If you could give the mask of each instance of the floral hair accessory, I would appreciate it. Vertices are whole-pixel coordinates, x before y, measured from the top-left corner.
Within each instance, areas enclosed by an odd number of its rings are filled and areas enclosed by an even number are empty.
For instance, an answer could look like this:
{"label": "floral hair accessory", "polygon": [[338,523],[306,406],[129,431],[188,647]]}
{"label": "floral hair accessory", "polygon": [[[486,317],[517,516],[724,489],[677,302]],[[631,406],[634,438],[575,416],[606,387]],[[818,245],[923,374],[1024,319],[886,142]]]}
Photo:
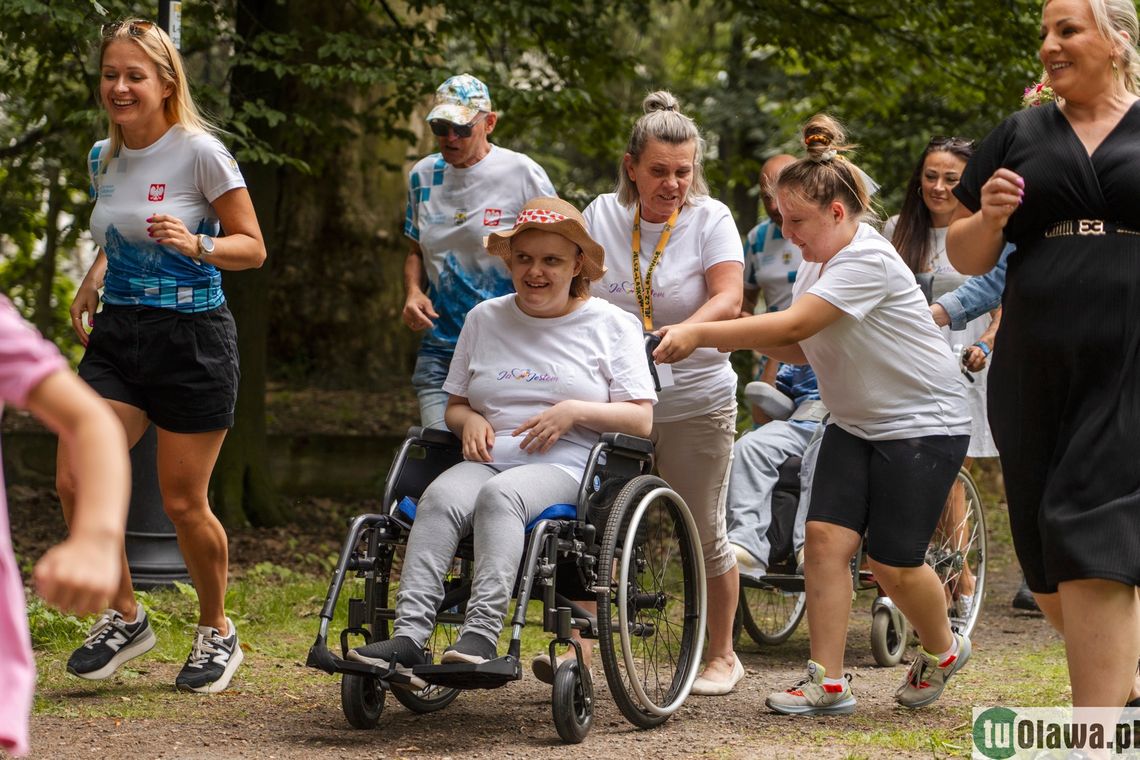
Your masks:
{"label": "floral hair accessory", "polygon": [[1050,85],[1043,81],[1025,89],[1022,98],[1023,107],[1033,107],[1043,105],[1056,100],[1056,95],[1053,89]]}

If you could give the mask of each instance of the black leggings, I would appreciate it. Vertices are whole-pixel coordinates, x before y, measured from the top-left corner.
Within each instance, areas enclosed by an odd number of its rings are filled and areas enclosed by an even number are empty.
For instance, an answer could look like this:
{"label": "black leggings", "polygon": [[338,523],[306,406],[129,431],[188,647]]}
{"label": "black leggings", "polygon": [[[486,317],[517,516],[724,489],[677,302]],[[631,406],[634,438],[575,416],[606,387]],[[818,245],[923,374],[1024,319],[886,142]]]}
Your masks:
{"label": "black leggings", "polygon": [[890,440],[865,440],[830,423],[824,433],[818,457],[807,519],[836,524],[866,535],[866,554],[877,562],[891,567],[916,567],[923,564],[926,550],[968,447],[970,435],[940,435]]}

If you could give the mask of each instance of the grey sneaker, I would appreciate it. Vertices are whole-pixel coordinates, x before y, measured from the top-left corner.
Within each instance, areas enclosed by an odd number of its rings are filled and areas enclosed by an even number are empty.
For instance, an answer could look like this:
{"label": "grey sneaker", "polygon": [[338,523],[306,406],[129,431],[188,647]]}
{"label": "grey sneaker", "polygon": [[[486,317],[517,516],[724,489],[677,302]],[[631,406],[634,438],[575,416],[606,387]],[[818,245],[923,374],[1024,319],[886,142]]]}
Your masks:
{"label": "grey sneaker", "polygon": [[920,647],[903,683],[896,690],[896,701],[903,706],[914,708],[925,706],[937,700],[944,690],[946,681],[968,663],[972,649],[970,639],[962,634],[954,633],[958,643],[958,652],[940,663],[935,655],[930,654]]}
{"label": "grey sneaker", "polygon": [[428,684],[420,678],[412,674],[412,668],[418,665],[431,665],[431,660],[425,652],[424,647],[416,644],[411,638],[404,636],[396,636],[390,639],[378,641],[350,650],[345,659],[366,663],[407,676],[411,685],[418,689],[426,688]]}
{"label": "grey sneaker", "polygon": [[473,633],[466,633],[461,635],[457,642],[445,650],[440,660],[441,664],[456,663],[467,663],[477,665],[487,662],[497,657],[496,644],[483,636]]}
{"label": "grey sneaker", "polygon": [[785,691],[771,693],[766,701],[767,706],[774,711],[785,714],[813,716],[818,715],[835,715],[852,713],[856,705],[856,700],[850,688],[850,674],[846,675],[842,686],[824,684],[825,672],[824,666],[809,659],[807,677]]}
{"label": "grey sneaker", "polygon": [[124,663],[153,649],[156,643],[156,638],[144,610],[140,606],[138,622],[132,624],[126,623],[121,613],[112,609],[107,609],[93,626],[85,642],[70,655],[67,665],[68,673],[89,680],[101,680],[109,677]]}

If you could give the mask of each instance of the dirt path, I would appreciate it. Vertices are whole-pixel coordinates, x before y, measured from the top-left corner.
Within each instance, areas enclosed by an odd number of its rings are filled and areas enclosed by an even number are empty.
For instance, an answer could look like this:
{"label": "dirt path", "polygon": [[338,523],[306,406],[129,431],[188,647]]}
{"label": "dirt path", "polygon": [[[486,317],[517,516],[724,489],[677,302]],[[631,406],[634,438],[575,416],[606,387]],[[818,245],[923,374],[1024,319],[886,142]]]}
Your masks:
{"label": "dirt path", "polygon": [[[783,646],[762,650],[750,643],[739,648],[748,674],[740,689],[726,698],[690,698],[680,712],[657,730],[635,731],[614,708],[598,663],[594,669],[598,705],[593,730],[582,747],[561,746],[551,722],[548,688],[529,676],[498,691],[465,693],[442,713],[415,716],[390,697],[376,731],[353,731],[341,715],[338,680],[302,666],[306,642],[282,658],[252,655],[245,662],[246,675],[224,694],[206,698],[177,694],[165,686],[173,681],[178,664],[156,663],[141,666],[137,678],[95,685],[68,679],[59,690],[38,695],[53,707],[32,719],[34,757],[88,760],[125,751],[138,758],[276,758],[351,757],[355,758],[532,757],[640,757],[782,758],[793,757],[968,757],[970,707],[1011,699],[1019,685],[1033,680],[1032,664],[1022,661],[1027,654],[1057,659],[1056,639],[1041,618],[1014,614],[1007,605],[1019,576],[1008,560],[1008,549],[998,545],[991,565],[987,604],[974,638],[975,658],[936,706],[915,712],[896,707],[892,695],[905,670],[875,668],[868,643],[869,619],[866,610],[853,612],[847,659],[859,705],[853,717],[799,720],[771,714],[762,705],[767,692],[785,687],[800,676],[808,651],[805,625]],[[135,700],[152,700],[161,705],[160,718],[88,718],[91,713],[115,714],[118,702],[126,715]],[[41,668],[63,668],[60,662],[41,662]],[[257,691],[246,690],[241,683],[263,684]]]}

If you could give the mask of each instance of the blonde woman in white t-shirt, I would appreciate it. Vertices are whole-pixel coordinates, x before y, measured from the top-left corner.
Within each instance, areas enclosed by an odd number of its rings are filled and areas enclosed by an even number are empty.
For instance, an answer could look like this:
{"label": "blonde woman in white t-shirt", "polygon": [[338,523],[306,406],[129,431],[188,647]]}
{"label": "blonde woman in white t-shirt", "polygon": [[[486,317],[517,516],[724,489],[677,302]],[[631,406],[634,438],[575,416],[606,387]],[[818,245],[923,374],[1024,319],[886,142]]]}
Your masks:
{"label": "blonde woman in white t-shirt", "polygon": [[[731,213],[723,203],[709,197],[702,169],[703,142],[693,121],[679,111],[676,100],[667,92],[654,92],[644,100],[644,114],[635,125],[622,160],[616,192],[597,197],[584,212],[592,236],[609,250],[609,270],[591,291],[640,318],[647,332],[664,325],[734,319],[739,315],[743,296],[743,247]],[[708,596],[708,644],[703,672],[693,685],[693,694],[716,695],[729,693],[745,673],[733,650],[732,625],[737,603],[739,579],[735,556],[727,540],[725,503],[736,416],[736,377],[726,354],[705,348],[672,368],[672,378],[663,379],[659,403],[655,406],[653,435],[659,472],[685,500],[697,521],[704,556]]]}
{"label": "blonde woman in white t-shirt", "polygon": [[[151,21],[131,19],[103,26],[100,59],[100,98],[110,123],[108,139],[95,144],[89,159],[96,198],[90,229],[100,249],[70,308],[72,327],[86,349],[78,373],[114,410],[132,447],[153,423],[157,430],[157,474],[163,502],[198,597],[199,615],[191,651],[174,684],[178,689],[210,694],[226,688],[243,657],[236,631],[224,608],[228,569],[227,534],[206,501],[209,480],[228,428],[232,426],[239,377],[236,329],[222,292],[220,271],[259,268],[267,254],[251,200],[236,162],[212,133],[193,102],[180,55],[165,32]],[[94,681],[110,677],[121,665],[155,647],[155,635],[135,594],[124,553],[120,585],[84,644],[69,657],[68,672]],[[61,441],[57,458],[57,486],[65,517],[70,524],[77,492],[71,472],[75,454]]]}
{"label": "blonde woman in white t-shirt", "polygon": [[842,668],[851,598],[850,562],[865,532],[870,566],[881,586],[913,624],[923,646],[895,696],[904,707],[919,707],[938,699],[948,678],[965,664],[971,652],[969,639],[951,631],[941,583],[923,557],[969,443],[970,419],[955,360],[935,324],[916,282],[888,241],[861,219],[869,210],[869,195],[858,170],[840,154],[846,148],[842,128],[828,116],[819,114],[802,130],[808,156],[784,169],[777,180],[777,197],[785,234],[804,254],[789,309],[729,322],[667,327],[654,358],[667,362],[680,361],[701,345],[721,349],[755,348],[786,362],[810,363],[817,375],[821,397],[832,414],[820,448],[808,517],[805,572],[811,651],[807,678],[786,691],[769,695],[767,705],[780,713],[807,715],[845,714],[854,711],[856,701]]}

